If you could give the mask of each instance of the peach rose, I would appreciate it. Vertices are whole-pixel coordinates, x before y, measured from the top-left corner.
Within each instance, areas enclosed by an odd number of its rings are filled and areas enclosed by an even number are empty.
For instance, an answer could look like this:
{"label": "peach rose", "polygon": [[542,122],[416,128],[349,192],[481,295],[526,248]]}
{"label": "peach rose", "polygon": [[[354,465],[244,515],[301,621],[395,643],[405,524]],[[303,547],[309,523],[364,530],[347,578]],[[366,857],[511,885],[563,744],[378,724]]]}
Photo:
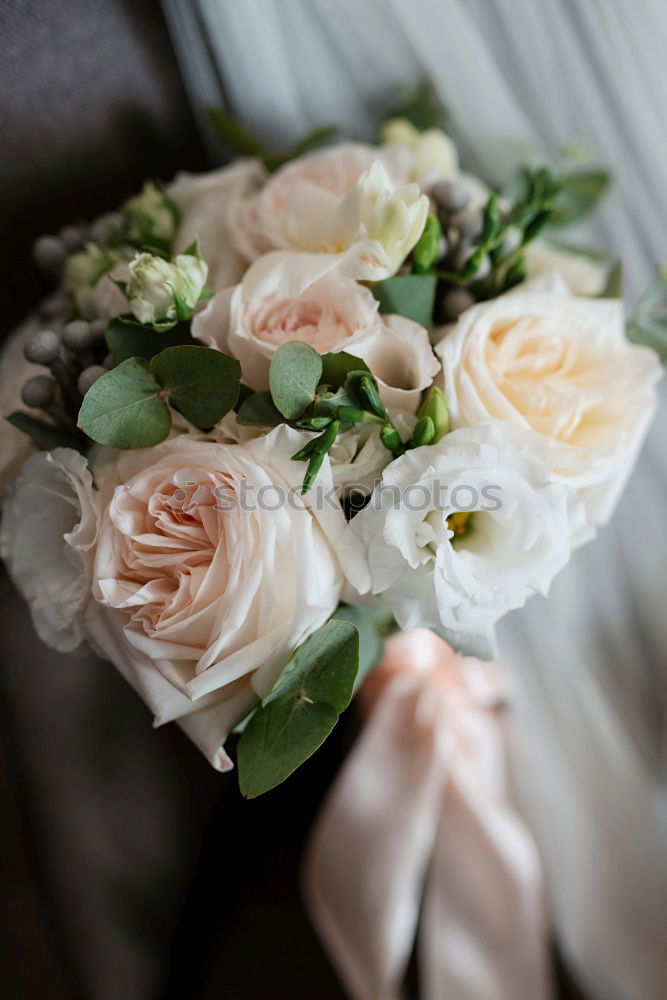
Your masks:
{"label": "peach rose", "polygon": [[468,309],[435,349],[443,363],[445,391],[454,428],[472,425],[494,418],[533,429],[545,438],[552,452],[554,478],[569,482],[585,499],[589,517],[598,524],[608,520],[632,468],[656,406],[655,384],[662,374],[658,359],[650,349],[632,345],[625,339],[623,309],[620,301],[572,297],[568,295],[527,290],[516,291]]}
{"label": "peach rose", "polygon": [[320,353],[346,351],[364,360],[376,376],[385,405],[409,412],[416,412],[422,391],[429,386],[439,369],[425,329],[401,316],[380,316],[377,302],[368,288],[333,272],[327,273],[296,295],[287,297],[282,290],[290,284],[283,265],[296,262],[280,260],[278,267],[268,270],[264,258],[259,268],[252,267],[240,285],[214,297],[193,323],[193,336],[240,360],[244,381],[254,390],[268,389],[270,361],[280,345],[295,340],[307,343]]}
{"label": "peach rose", "polygon": [[[328,619],[338,604],[344,582],[334,548],[346,522],[337,504],[308,506],[300,491],[303,468],[289,459],[302,443],[302,435],[283,426],[244,445],[221,445],[179,436],[151,449],[118,456],[115,467],[116,487],[108,468],[101,480],[104,506],[93,572],[92,593],[99,605],[87,616],[87,631],[92,644],[115,664],[149,704],[159,724],[176,719],[218,770],[232,767],[222,745],[230,730],[271,687],[281,667],[301,642]],[[321,480],[325,489],[332,484],[327,462]]]}

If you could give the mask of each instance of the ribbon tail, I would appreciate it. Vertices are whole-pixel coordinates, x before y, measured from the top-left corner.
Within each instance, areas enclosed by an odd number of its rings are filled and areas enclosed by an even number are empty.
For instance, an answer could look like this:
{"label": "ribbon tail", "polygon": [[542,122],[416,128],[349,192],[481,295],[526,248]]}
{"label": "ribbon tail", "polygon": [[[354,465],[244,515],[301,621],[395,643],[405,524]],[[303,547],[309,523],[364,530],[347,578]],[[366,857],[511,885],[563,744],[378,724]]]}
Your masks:
{"label": "ribbon tail", "polygon": [[534,838],[514,807],[510,797],[502,717],[495,712],[469,714],[450,769],[448,786],[428,879],[420,933],[420,973],[424,1000],[547,1000],[552,996],[546,919],[540,860]]}
{"label": "ribbon tail", "polygon": [[306,857],[304,889],[306,906],[341,980],[354,1000],[396,1000],[414,942],[426,867],[430,858],[442,804],[445,775],[444,748],[432,719],[416,723],[416,708],[421,696],[422,680],[409,676],[398,676],[388,684],[319,815]]}

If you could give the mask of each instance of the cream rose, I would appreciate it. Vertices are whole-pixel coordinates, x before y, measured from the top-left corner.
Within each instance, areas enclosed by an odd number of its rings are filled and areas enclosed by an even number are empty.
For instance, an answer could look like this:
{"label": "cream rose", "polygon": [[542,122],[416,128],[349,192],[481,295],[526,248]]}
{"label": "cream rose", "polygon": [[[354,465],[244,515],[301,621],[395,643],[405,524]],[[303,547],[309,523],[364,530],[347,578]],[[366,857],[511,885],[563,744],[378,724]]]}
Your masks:
{"label": "cream rose", "polygon": [[605,285],[608,266],[584,254],[565,250],[545,240],[535,240],[526,247],[527,279],[531,281],[556,273],[573,294],[583,296],[595,296],[601,293]]}
{"label": "cream rose", "polygon": [[278,255],[278,267],[268,268],[266,258],[251,267],[241,284],[232,290],[217,294],[193,322],[193,337],[238,359],[241,364],[244,382],[257,391],[268,389],[270,361],[280,345],[295,340],[306,342],[320,353],[346,351],[364,360],[377,378],[382,397],[386,406],[411,412],[418,408],[422,391],[429,386],[440,368],[430,346],[427,332],[418,324],[399,316],[379,316],[377,302],[368,288],[335,273],[328,273],[293,297],[286,297],[282,289],[290,287],[289,269],[299,266],[289,255]]}
{"label": "cream rose", "polygon": [[8,491],[0,533],[0,553],[16,586],[28,602],[37,634],[48,645],[62,652],[72,652],[85,645],[83,621],[85,609],[90,599],[90,578],[99,514],[97,497],[86,461],[79,453],[70,449],[58,448],[51,452],[41,452],[30,457]]}
{"label": "cream rose", "polygon": [[[93,595],[102,607],[99,614],[89,616],[89,632],[94,645],[114,662],[150,705],[158,724],[176,719],[217,768],[224,770],[232,766],[221,745],[232,728],[270,688],[295,647],[328,619],[337,606],[344,580],[334,550],[346,522],[336,503],[309,506],[300,491],[303,467],[289,458],[302,443],[302,435],[283,426],[244,445],[224,445],[177,437],[152,449],[118,456],[115,475],[120,484],[114,488],[109,469],[103,478],[104,508],[93,573]],[[325,489],[332,486],[327,462],[318,481]]]}
{"label": "cream rose", "polygon": [[495,421],[473,428],[465,428],[445,436],[437,445],[410,450],[387,467],[367,506],[350,521],[338,551],[349,582],[361,593],[383,594],[402,629],[430,627],[457,648],[487,658],[495,653],[493,625],[505,612],[523,605],[529,594],[546,592],[554,576],[567,562],[571,547],[586,538],[583,504],[568,486],[551,483],[548,456],[539,435]]}
{"label": "cream rose", "polygon": [[655,353],[645,348],[631,345],[624,336],[623,308],[621,302],[519,290],[469,309],[435,349],[443,361],[445,391],[454,427],[469,426],[495,417],[538,432],[552,448],[553,475],[580,491],[592,520],[599,523],[607,521],[630,473],[657,404],[654,387],[662,372]]}
{"label": "cream rose", "polygon": [[246,267],[246,261],[234,246],[230,213],[236,201],[248,199],[265,181],[267,172],[258,160],[242,159],[229,166],[200,175],[184,173],[178,174],[169,188],[169,194],[181,209],[182,219],[175,240],[175,253],[182,253],[197,237],[201,253],[209,268],[209,283],[214,290],[222,289],[239,281]]}
{"label": "cream rose", "polygon": [[208,269],[204,260],[190,254],[177,255],[172,262],[146,252],[136,255],[129,265],[130,279],[126,289],[127,299],[132,313],[139,322],[145,324],[168,322],[175,323],[178,315],[177,300],[192,313],[205,287]]}

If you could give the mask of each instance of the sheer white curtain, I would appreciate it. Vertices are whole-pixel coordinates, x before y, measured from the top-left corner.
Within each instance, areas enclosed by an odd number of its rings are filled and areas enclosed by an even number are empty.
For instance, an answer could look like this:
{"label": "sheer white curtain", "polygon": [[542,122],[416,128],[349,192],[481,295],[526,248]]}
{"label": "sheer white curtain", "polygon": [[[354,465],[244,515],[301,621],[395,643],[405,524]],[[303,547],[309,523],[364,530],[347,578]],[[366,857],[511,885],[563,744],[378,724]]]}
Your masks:
{"label": "sheer white curtain", "polygon": [[[264,139],[283,146],[313,126],[333,122],[358,137],[370,137],[389,94],[429,77],[451,114],[451,129],[467,165],[492,181],[502,181],[514,159],[513,140],[535,145],[553,156],[564,143],[584,137],[617,178],[614,191],[587,233],[624,259],[630,301],[649,283],[655,261],[667,259],[667,201],[664,178],[667,155],[667,5],[660,0],[356,0],[163,0],[194,108],[221,101]],[[613,521],[593,545],[579,552],[554,586],[549,602],[536,599],[502,625],[501,650],[516,682],[515,731],[520,791],[544,852],[559,935],[567,957],[591,994],[606,1000],[658,1000],[667,983],[667,951],[661,938],[667,915],[667,802],[665,785],[667,693],[667,533],[665,526],[667,478],[663,407],[636,472]]]}

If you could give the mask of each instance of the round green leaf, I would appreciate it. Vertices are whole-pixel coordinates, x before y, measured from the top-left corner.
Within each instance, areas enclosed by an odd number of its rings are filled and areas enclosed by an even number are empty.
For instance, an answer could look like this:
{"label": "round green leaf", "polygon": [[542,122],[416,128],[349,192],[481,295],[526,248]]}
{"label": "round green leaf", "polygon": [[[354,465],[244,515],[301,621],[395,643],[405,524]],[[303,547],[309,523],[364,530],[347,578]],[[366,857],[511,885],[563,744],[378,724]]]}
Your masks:
{"label": "round green leaf", "polygon": [[321,379],[323,367],[320,355],[311,347],[303,342],[294,341],[281,345],[271,362],[269,378],[271,393],[276,406],[286,419],[293,420],[301,416],[314,399],[316,391]]}
{"label": "round green leaf", "polygon": [[296,651],[283,669],[272,690],[245,727],[238,744],[239,781],[242,793],[248,798],[260,795],[282,782],[322,744],[335,725],[339,715],[349,704],[359,663],[359,639],[356,625],[345,621],[330,621],[307,639]]}
{"label": "round green leaf", "polygon": [[78,423],[80,428],[95,441],[120,449],[132,449],[152,446],[167,437],[171,427],[171,416],[167,404],[159,395],[159,388],[149,371],[147,362],[140,358],[130,358],[97,380],[86,393],[79,414]]}
{"label": "round green leaf", "polygon": [[151,359],[150,368],[168,394],[169,402],[197,427],[205,429],[214,426],[235,404],[238,398],[240,386],[240,366],[238,361],[216,350],[200,346],[174,346],[166,349]]}

